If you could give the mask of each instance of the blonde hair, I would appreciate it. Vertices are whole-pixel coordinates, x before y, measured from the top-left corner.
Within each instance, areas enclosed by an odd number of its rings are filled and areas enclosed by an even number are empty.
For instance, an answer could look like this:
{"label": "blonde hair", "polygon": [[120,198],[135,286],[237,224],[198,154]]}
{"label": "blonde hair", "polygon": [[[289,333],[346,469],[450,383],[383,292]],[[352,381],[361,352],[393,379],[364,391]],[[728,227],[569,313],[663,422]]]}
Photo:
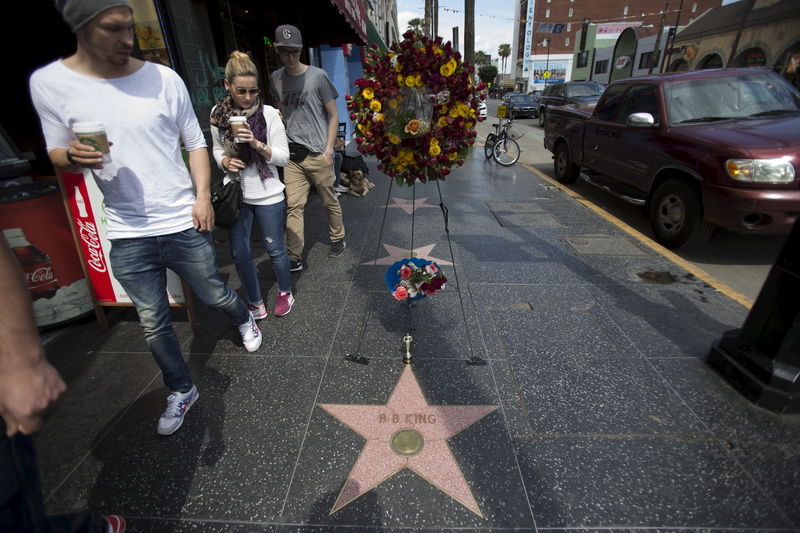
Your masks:
{"label": "blonde hair", "polygon": [[236,76],[255,76],[258,80],[258,74],[256,66],[248,54],[237,50],[235,50],[230,55],[225,68],[225,77],[230,83]]}

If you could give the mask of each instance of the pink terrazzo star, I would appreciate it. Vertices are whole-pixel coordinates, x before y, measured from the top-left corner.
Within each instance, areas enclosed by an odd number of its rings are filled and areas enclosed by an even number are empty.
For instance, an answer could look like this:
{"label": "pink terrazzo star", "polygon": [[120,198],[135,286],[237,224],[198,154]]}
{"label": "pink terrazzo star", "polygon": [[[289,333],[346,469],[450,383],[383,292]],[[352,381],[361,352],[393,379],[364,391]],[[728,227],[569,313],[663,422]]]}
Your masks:
{"label": "pink terrazzo star", "polygon": [[[400,260],[409,258],[409,252],[407,248],[402,248],[384,243],[382,243],[385,249],[389,255],[384,257],[362,263],[364,265],[391,265]],[[433,257],[429,255],[437,244],[435,243],[424,246],[414,248],[412,257],[433,261],[440,265],[452,265],[453,263],[445,260]]]}
{"label": "pink terrazzo star", "polygon": [[[446,441],[499,407],[497,406],[450,406],[428,405],[410,365],[406,365],[386,405],[362,405],[316,404],[367,440],[331,511],[331,515],[389,478],[404,468],[410,469],[479,516],[483,516]],[[400,430],[420,436],[421,445],[405,453],[397,452],[392,444]]]}
{"label": "pink terrazzo star", "polygon": [[394,203],[385,205],[386,208],[398,208],[403,209],[406,213],[411,214],[417,209],[424,208],[435,208],[439,206],[426,203],[427,197],[416,199],[413,202],[410,200],[400,198],[392,197]]}

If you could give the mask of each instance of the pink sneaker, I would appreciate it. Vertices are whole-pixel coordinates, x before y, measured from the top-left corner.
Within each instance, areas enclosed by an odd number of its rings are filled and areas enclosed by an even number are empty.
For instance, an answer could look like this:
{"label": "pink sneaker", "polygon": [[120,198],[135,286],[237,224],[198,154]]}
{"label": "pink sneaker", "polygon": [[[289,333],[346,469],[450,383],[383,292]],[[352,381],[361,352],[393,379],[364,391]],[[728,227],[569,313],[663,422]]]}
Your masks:
{"label": "pink sneaker", "polygon": [[126,523],[125,519],[121,516],[117,515],[107,515],[103,517],[107,523],[108,527],[106,531],[109,533],[124,533],[126,529]]}
{"label": "pink sneaker", "polygon": [[291,310],[295,300],[291,292],[280,292],[277,298],[274,310],[274,314],[277,316],[284,316],[288,314]]}
{"label": "pink sneaker", "polygon": [[247,302],[247,307],[253,316],[254,319],[259,320],[268,317],[268,312],[266,309],[265,305],[262,301],[259,305],[253,305]]}

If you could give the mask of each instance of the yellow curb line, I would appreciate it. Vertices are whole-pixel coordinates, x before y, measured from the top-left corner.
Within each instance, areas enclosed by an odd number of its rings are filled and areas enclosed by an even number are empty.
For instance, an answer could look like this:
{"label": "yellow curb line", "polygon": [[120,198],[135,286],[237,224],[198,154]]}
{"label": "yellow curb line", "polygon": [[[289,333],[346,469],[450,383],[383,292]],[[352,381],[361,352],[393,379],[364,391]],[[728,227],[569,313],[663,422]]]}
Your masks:
{"label": "yellow curb line", "polygon": [[566,194],[614,225],[621,229],[640,242],[686,270],[715,289],[748,309],[752,308],[754,301],[735,290],[703,270],[690,263],[646,236],[642,234],[621,220],[610,214],[575,192],[533,167],[524,162],[518,162],[523,166],[550,184],[556,187]]}

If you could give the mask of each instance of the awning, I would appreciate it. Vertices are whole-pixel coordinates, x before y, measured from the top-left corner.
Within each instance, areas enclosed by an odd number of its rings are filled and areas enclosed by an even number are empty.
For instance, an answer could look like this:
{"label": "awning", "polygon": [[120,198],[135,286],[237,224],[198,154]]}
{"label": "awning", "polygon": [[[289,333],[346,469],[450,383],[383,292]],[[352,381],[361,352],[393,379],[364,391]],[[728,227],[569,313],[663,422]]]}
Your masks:
{"label": "awning", "polygon": [[345,18],[351,27],[356,31],[356,32],[363,42],[351,44],[368,44],[367,25],[368,21],[362,0],[329,0],[336,6],[339,11]]}
{"label": "awning", "polygon": [[376,44],[379,48],[384,49],[388,48],[386,44],[383,41],[379,33],[372,23],[368,18],[366,22],[367,30],[367,41],[369,45]]}

